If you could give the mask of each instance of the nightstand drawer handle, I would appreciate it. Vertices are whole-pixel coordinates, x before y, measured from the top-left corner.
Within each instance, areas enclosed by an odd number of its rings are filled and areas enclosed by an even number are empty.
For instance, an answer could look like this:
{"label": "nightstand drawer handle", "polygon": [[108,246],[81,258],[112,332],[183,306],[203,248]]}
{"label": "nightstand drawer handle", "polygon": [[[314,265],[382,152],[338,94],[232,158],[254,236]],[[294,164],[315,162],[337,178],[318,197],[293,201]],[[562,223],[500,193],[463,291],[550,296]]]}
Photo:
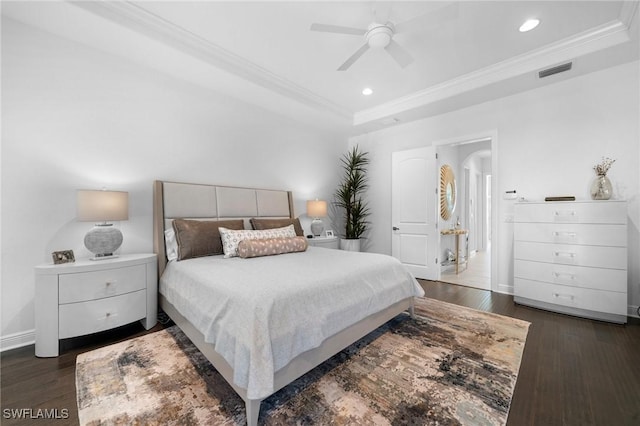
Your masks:
{"label": "nightstand drawer handle", "polygon": [[395,226],[394,227],[393,225],[392,230],[397,231],[398,231],[401,229]]}
{"label": "nightstand drawer handle", "polygon": [[564,297],[562,298],[567,298],[571,300],[574,300],[574,295],[567,294],[553,293],[553,296],[557,298]]}
{"label": "nightstand drawer handle", "polygon": [[113,281],[106,281],[105,283],[106,287],[109,287],[118,283],[117,282],[116,280],[111,280]]}

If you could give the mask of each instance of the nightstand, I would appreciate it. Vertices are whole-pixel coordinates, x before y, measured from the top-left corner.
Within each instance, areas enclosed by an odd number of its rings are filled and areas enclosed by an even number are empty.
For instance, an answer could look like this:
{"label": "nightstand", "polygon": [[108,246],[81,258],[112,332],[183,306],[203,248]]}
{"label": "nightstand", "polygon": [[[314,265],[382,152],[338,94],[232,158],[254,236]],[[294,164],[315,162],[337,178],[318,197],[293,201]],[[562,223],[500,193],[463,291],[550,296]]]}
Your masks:
{"label": "nightstand", "polygon": [[315,237],[313,238],[308,238],[307,241],[310,246],[321,247],[332,249],[339,249],[339,239],[336,237]]}
{"label": "nightstand", "polygon": [[49,264],[36,266],[35,319],[36,325],[35,354],[39,357],[56,357],[59,353],[59,340],[85,335],[107,330],[140,320],[145,329],[151,329],[157,322],[157,262],[155,254],[130,254],[107,260],[78,260],[73,263],[55,265]]}

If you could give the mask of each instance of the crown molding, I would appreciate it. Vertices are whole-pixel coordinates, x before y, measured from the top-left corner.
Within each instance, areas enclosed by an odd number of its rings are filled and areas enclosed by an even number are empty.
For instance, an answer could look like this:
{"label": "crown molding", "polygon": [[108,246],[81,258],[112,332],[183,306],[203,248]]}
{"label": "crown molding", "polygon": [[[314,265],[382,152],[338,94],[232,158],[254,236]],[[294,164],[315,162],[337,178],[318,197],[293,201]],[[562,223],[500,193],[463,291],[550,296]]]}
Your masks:
{"label": "crown molding", "polygon": [[[629,41],[628,25],[617,19],[607,23],[559,41],[470,73],[372,108],[356,112],[354,116],[353,125],[358,126],[414,109],[448,98],[514,77],[550,66]],[[625,18],[631,22],[635,13],[635,8],[631,8],[625,12]]]}
{"label": "crown molding", "polygon": [[150,12],[142,7],[126,1],[69,1],[75,6],[116,23],[138,33],[163,43],[183,53],[187,54],[225,71],[291,99],[313,108],[334,113],[344,118],[352,119],[352,113],[346,109],[300,86],[197,35]]}
{"label": "crown molding", "polygon": [[637,12],[640,2],[639,0],[633,1],[624,1],[622,4],[619,16],[619,20],[627,27],[630,27]]}

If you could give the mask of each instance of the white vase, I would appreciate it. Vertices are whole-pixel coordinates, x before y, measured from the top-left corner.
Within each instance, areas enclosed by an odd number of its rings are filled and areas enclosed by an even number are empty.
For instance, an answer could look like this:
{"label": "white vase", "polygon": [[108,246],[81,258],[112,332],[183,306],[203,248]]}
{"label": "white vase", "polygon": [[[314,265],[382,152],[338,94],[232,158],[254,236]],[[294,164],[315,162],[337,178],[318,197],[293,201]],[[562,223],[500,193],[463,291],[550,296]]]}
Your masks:
{"label": "white vase", "polygon": [[340,242],[340,249],[342,250],[359,252],[360,250],[360,239],[341,239]]}

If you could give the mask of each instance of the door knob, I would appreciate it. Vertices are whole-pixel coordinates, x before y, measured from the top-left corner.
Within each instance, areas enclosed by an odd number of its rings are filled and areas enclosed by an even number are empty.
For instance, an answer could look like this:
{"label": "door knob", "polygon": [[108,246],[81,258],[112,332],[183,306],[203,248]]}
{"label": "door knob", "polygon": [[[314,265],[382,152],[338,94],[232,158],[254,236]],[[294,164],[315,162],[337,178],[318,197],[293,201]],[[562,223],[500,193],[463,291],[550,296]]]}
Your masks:
{"label": "door knob", "polygon": [[395,231],[398,231],[400,229],[398,227],[394,226],[391,228]]}

